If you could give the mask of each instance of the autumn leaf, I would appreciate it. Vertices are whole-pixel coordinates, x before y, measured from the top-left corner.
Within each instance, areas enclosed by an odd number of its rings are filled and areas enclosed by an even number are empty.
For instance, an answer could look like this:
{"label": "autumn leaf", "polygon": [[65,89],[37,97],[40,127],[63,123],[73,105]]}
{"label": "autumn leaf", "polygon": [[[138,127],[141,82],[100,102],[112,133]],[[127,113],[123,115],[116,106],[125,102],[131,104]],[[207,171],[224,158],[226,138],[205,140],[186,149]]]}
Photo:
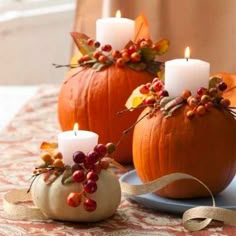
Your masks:
{"label": "autumn leaf", "polygon": [[78,60],[83,56],[79,50],[74,56],[73,55],[70,61],[70,65],[78,65]]}
{"label": "autumn leaf", "polygon": [[129,98],[128,99],[125,105],[127,109],[133,110],[135,108],[142,104],[143,101],[146,96],[146,95],[141,94],[140,91],[140,86],[138,87],[134,90],[133,91]]}
{"label": "autumn leaf", "polygon": [[145,62],[149,62],[154,60],[156,55],[157,55],[157,52],[151,48],[150,47],[147,47],[139,49],[141,50],[141,52],[142,56],[145,61]]}
{"label": "autumn leaf", "polygon": [[212,80],[212,79],[217,78],[221,78],[221,81],[219,82],[223,81],[227,84],[227,88],[223,93],[223,97],[229,99],[232,107],[236,107],[236,75],[231,73],[221,72],[216,74],[210,78],[210,84]]}
{"label": "autumn leaf", "polygon": [[220,77],[214,76],[210,78],[209,81],[209,88],[215,88],[217,84],[221,82],[222,81],[224,80]]}
{"label": "autumn leaf", "polygon": [[43,142],[40,147],[41,152],[42,151],[45,150],[49,150],[56,149],[58,146],[58,144],[56,143]]}
{"label": "autumn leaf", "polygon": [[105,68],[112,64],[113,63],[108,61],[107,63],[101,63],[96,61],[93,65],[92,68],[96,70],[96,71],[100,71]]}
{"label": "autumn leaf", "polygon": [[146,69],[147,65],[145,63],[141,62],[139,63],[128,63],[127,65],[132,69],[137,71],[141,71]]}
{"label": "autumn leaf", "polygon": [[160,79],[162,78],[158,76],[163,75],[161,74],[163,63],[164,62],[155,61],[151,61],[147,63],[146,71],[154,75],[155,76],[156,76]]}
{"label": "autumn leaf", "polygon": [[134,42],[136,42],[140,39],[149,39],[150,37],[149,29],[149,25],[147,20],[144,14],[142,12],[142,14],[138,16],[135,20],[135,33]]}
{"label": "autumn leaf", "polygon": [[87,41],[89,37],[87,35],[80,33],[76,32],[72,32],[70,33],[78,49],[82,55],[86,55],[90,54],[95,51],[95,47],[93,46],[88,45],[87,42]]}
{"label": "autumn leaf", "polygon": [[62,184],[70,183],[73,182],[72,175],[73,173],[71,168],[67,166],[64,171],[62,177],[62,181],[61,179]]}
{"label": "autumn leaf", "polygon": [[160,56],[164,54],[168,51],[169,45],[169,40],[167,39],[162,39],[156,42],[155,43],[155,48],[158,55]]}

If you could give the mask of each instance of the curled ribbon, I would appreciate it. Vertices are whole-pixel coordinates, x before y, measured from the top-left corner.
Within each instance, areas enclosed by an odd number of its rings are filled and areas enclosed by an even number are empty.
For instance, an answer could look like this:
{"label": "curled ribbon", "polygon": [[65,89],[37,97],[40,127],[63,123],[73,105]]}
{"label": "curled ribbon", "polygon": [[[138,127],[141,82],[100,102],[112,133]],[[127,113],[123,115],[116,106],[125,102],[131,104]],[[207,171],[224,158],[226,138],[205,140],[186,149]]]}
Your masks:
{"label": "curled ribbon", "polygon": [[[206,188],[210,195],[212,200],[212,206],[201,206],[192,208],[184,212],[183,217],[183,224],[184,228],[190,231],[197,231],[205,228],[210,224],[212,220],[217,220],[236,227],[236,211],[226,209],[222,208],[216,207],[214,196],[210,190],[203,182],[196,178],[190,175],[182,173],[174,173],[172,174],[166,175],[153,181],[149,182],[145,184],[135,185],[131,185],[125,182],[120,182],[121,186],[122,192],[126,193],[130,195],[140,195],[155,192],[161,189],[167,185],[177,180],[186,179],[192,179],[198,182]],[[199,219],[203,219],[202,221],[198,221]]]}
{"label": "curled ribbon", "polygon": [[[126,182],[120,181],[122,192],[131,195],[140,195],[155,192],[159,190],[169,184],[177,180],[186,179],[192,179],[198,182],[204,186],[210,194],[212,201],[212,206],[201,206],[192,208],[184,212],[183,217],[183,224],[184,228],[190,231],[197,231],[203,229],[209,225],[212,220],[217,220],[236,227],[236,211],[226,209],[222,208],[216,207],[214,197],[210,190],[203,182],[196,178],[190,175],[182,173],[174,173],[162,177],[148,183],[144,184],[136,185],[132,185]],[[3,198],[3,208],[6,213],[10,216],[15,219],[34,220],[47,220],[48,218],[41,212],[39,208],[32,206],[17,204],[23,202],[32,201],[31,194],[27,193],[27,189],[15,189],[5,194]],[[202,222],[197,220],[202,219]]]}
{"label": "curled ribbon", "polygon": [[3,198],[3,208],[4,210],[11,218],[19,220],[35,220],[39,221],[40,220],[44,220],[48,219],[41,211],[40,209],[35,206],[23,205],[20,203],[32,201],[32,199],[31,194],[27,192],[27,189],[15,189],[6,193]]}

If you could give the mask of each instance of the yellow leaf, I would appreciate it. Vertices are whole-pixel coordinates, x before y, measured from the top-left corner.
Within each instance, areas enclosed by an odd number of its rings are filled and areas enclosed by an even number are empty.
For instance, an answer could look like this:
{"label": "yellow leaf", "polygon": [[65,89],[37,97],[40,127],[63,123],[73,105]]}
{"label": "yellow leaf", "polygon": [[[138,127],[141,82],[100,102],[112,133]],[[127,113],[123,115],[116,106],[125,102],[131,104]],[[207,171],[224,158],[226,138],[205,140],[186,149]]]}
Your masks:
{"label": "yellow leaf", "polygon": [[82,55],[79,50],[71,59],[70,61],[70,65],[77,65],[78,64],[78,60],[82,57]]}
{"label": "yellow leaf", "polygon": [[143,96],[141,97],[134,97],[132,103],[132,107],[135,108],[139,106],[143,101]]}
{"label": "yellow leaf", "polygon": [[127,109],[131,109],[132,110],[134,108],[138,107],[143,101],[146,96],[142,94],[141,94],[139,90],[140,86],[138,87],[134,90],[133,91],[129,98],[128,99],[125,105]]}
{"label": "yellow leaf", "polygon": [[158,54],[158,55],[162,55],[166,53],[168,51],[169,45],[169,40],[167,39],[162,39],[155,43],[155,48]]}

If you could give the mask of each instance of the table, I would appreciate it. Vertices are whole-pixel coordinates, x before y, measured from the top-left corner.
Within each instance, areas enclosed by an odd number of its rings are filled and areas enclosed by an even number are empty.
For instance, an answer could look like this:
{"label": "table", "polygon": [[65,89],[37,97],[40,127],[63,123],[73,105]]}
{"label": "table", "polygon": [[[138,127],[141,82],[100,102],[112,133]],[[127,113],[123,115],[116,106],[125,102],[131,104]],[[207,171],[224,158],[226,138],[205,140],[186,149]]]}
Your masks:
{"label": "table", "polygon": [[28,101],[30,97],[32,97],[34,93],[36,93],[38,86],[22,86],[24,85],[18,86],[6,86],[8,85],[2,86],[1,84],[0,89],[0,115],[1,113],[0,120],[0,130],[7,125],[10,120],[11,120],[21,107]]}
{"label": "table", "polygon": [[5,235],[41,235],[55,235],[59,236],[64,235],[115,235],[131,235],[135,236],[142,235],[178,236],[185,235],[223,236],[224,235],[236,235],[236,227],[227,226],[217,222],[213,222],[207,229],[197,232],[188,232],[183,228],[181,216],[169,214],[152,210],[138,204],[122,196],[122,200],[118,209],[114,216],[104,221],[96,223],[76,224],[75,223],[61,222],[50,220],[44,222],[20,221],[9,219],[3,210],[2,203],[2,197],[9,190],[17,188],[27,188],[30,182],[29,180],[33,170],[39,157],[39,147],[42,141],[57,141],[57,134],[60,130],[57,118],[57,98],[59,87],[52,85],[46,85],[39,87],[34,97],[27,102],[16,115],[6,128],[0,132],[0,204],[0,236]]}

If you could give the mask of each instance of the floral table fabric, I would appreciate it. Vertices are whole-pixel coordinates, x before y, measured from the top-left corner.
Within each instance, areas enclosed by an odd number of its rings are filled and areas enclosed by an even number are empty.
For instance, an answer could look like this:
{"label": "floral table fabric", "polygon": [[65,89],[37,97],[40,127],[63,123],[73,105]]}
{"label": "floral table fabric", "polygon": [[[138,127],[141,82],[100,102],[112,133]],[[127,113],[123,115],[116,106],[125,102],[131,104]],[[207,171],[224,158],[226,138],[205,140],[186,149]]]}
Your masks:
{"label": "floral table fabric", "polygon": [[180,215],[173,215],[152,210],[138,204],[133,201],[129,200],[123,196],[121,203],[115,215],[107,220],[96,223],[87,223],[79,224],[49,220],[45,221],[31,221],[13,220],[9,218],[3,210],[2,198],[7,191],[17,188],[27,188],[30,183],[30,178],[33,170],[39,158],[39,147],[42,141],[57,141],[57,135],[60,130],[57,118],[57,96],[59,88],[55,86],[47,85],[43,85],[38,91],[34,98],[29,101],[21,110],[11,122],[0,134],[0,225],[0,236],[7,235],[35,235],[39,236],[46,235],[85,235],[132,235],[136,236],[141,235],[158,235],[162,236],[183,235],[209,235],[213,236],[236,235],[236,227],[226,226],[220,223],[215,222],[206,229],[198,232],[189,232],[184,229]]}

